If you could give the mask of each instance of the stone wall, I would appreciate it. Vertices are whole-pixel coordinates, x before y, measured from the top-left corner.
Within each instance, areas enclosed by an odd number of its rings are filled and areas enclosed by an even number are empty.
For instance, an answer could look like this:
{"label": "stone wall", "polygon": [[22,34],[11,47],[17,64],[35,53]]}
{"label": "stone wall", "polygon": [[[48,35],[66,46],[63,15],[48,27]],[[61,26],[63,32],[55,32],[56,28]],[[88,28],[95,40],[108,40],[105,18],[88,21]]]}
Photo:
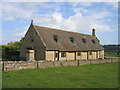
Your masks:
{"label": "stone wall", "polygon": [[81,65],[90,64],[90,60],[78,60],[78,65]]}
{"label": "stone wall", "polygon": [[10,71],[19,70],[26,69],[39,68],[43,68],[54,67],[69,66],[76,66],[80,65],[93,64],[105,63],[112,62],[120,62],[120,59],[98,59],[94,60],[70,60],[66,61],[68,60],[62,61],[47,61],[43,60],[39,61],[1,61],[0,64],[0,70],[5,71]]}
{"label": "stone wall", "polygon": [[90,60],[90,64],[96,64],[100,63],[100,60],[98,59],[93,59],[95,60]]}
{"label": "stone wall", "polygon": [[64,61],[61,62],[62,66],[77,66],[78,65],[78,61],[76,60],[71,60],[67,61],[68,60]]}
{"label": "stone wall", "polygon": [[5,71],[11,71],[24,69],[28,69],[37,68],[37,62],[35,61],[4,61],[2,64],[2,70]]}
{"label": "stone wall", "polygon": [[50,67],[54,67],[54,62],[52,61],[38,61],[38,68],[45,68]]}

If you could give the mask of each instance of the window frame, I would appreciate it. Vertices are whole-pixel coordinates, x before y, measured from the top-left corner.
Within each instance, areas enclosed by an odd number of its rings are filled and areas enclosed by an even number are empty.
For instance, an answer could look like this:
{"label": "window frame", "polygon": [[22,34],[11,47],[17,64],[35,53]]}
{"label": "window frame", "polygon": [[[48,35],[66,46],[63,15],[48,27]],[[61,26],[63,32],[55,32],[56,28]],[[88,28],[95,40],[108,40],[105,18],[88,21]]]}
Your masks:
{"label": "window frame", "polygon": [[90,51],[89,55],[92,55],[92,51]]}
{"label": "window frame", "polygon": [[86,39],[84,38],[83,37],[82,42],[86,44]]}
{"label": "window frame", "polygon": [[75,44],[75,41],[74,37],[69,37],[70,41],[74,44]]}
{"label": "window frame", "polygon": [[33,42],[34,41],[33,38],[29,41]]}
{"label": "window frame", "polygon": [[58,36],[57,35],[53,35],[53,38],[55,42],[58,42]]}
{"label": "window frame", "polygon": [[62,52],[61,55],[61,57],[66,57],[66,52]]}
{"label": "window frame", "polygon": [[95,40],[91,40],[93,44],[96,44]]}
{"label": "window frame", "polygon": [[55,58],[59,57],[58,56],[58,53],[55,53]]}
{"label": "window frame", "polygon": [[77,56],[81,56],[81,52],[77,52]]}

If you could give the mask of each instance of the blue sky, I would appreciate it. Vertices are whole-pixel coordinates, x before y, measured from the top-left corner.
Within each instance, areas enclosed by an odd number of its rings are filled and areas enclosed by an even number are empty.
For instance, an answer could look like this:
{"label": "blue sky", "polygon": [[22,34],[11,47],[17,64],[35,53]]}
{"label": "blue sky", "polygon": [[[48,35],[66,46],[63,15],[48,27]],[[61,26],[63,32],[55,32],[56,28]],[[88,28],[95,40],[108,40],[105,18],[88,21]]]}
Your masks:
{"label": "blue sky", "polygon": [[118,3],[116,2],[71,2],[45,2],[47,3],[41,2],[37,3],[31,2],[32,3],[26,2],[21,3],[19,2],[8,2],[10,3],[5,2],[3,3],[2,4],[2,36],[2,44],[6,44],[11,41],[18,41],[24,36],[27,31],[32,19],[34,20],[34,24],[42,26],[50,27],[70,31],[88,34],[92,34],[91,33],[92,28],[95,28],[97,37],[100,39],[100,43],[104,45],[105,44],[117,44],[118,42]]}

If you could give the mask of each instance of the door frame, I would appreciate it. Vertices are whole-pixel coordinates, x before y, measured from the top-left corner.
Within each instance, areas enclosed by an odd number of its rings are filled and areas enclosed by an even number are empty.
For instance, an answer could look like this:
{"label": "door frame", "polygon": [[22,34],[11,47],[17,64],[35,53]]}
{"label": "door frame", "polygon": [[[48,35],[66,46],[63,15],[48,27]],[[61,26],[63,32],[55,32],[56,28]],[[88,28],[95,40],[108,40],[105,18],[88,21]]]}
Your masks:
{"label": "door frame", "polygon": [[35,59],[35,52],[34,47],[30,47],[32,48],[27,48],[26,53],[26,59],[27,61],[31,61],[30,57],[30,53],[29,50],[34,50],[34,61]]}

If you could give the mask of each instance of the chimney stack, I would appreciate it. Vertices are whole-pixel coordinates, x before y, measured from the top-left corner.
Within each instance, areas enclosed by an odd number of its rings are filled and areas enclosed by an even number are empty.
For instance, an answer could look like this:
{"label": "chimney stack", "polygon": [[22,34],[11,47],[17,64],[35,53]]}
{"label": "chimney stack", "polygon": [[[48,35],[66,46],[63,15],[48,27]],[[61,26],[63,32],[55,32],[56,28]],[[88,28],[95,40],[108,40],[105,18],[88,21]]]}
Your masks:
{"label": "chimney stack", "polygon": [[94,27],[92,30],[92,35],[95,36],[96,36]]}

